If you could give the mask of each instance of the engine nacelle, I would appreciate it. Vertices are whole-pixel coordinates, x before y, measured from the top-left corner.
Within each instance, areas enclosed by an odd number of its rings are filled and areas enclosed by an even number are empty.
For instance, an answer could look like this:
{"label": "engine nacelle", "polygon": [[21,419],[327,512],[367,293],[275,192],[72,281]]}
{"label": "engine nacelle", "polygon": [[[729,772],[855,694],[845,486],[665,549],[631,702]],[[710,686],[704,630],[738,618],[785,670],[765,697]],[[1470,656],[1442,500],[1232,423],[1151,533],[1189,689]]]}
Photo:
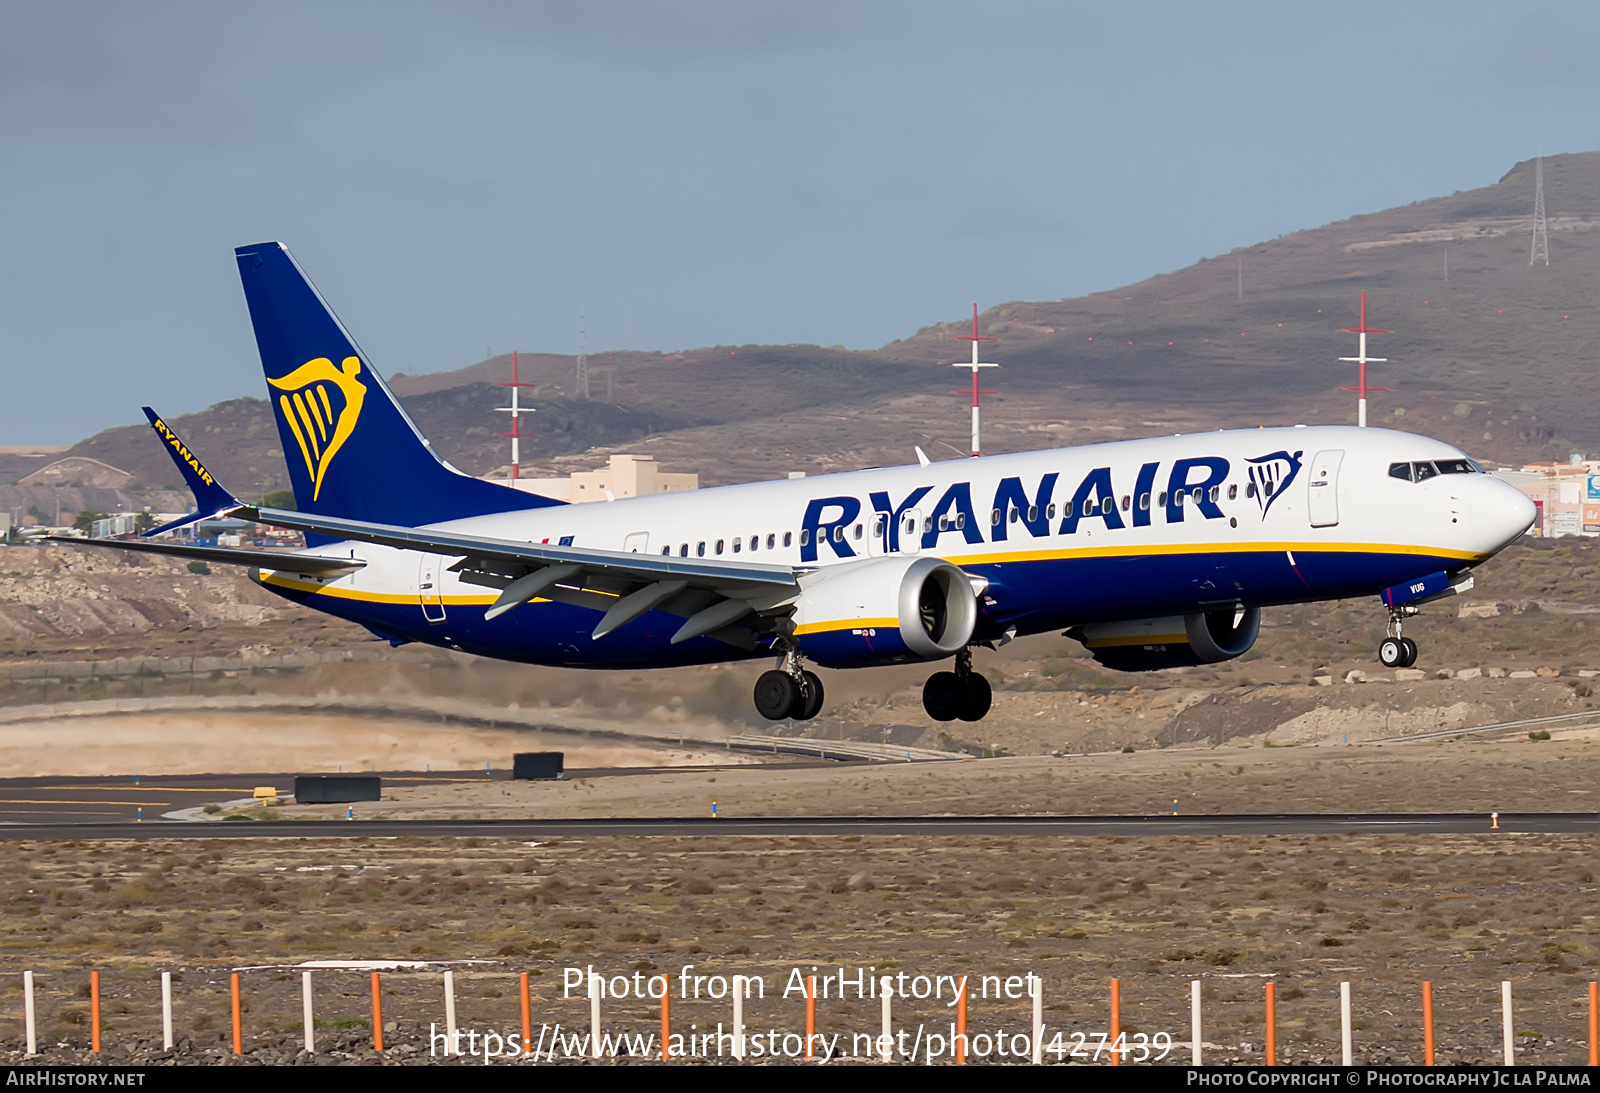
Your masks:
{"label": "engine nacelle", "polygon": [[1220,662],[1240,656],[1252,647],[1259,634],[1260,608],[1230,608],[1171,617],[1082,625],[1066,632],[1083,644],[1100,664],[1119,671],[1144,671]]}
{"label": "engine nacelle", "polygon": [[941,659],[962,650],[970,640],[977,622],[977,598],[969,577],[957,566],[937,558],[892,556],[828,567],[799,578],[802,591],[794,605],[793,632],[803,654],[820,665],[839,668]]}

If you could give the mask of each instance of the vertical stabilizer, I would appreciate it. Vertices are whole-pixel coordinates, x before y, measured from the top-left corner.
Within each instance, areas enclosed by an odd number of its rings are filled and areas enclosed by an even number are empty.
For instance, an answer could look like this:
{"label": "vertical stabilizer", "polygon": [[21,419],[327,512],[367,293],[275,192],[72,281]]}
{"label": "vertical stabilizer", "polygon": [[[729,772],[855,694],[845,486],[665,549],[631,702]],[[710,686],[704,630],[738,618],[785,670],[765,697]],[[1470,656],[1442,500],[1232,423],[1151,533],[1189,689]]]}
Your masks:
{"label": "vertical stabilizer", "polygon": [[271,242],[236,249],[237,260],[297,505],[303,512],[412,526],[510,510],[546,507],[560,502],[477,479],[457,471],[436,454],[284,246]]}

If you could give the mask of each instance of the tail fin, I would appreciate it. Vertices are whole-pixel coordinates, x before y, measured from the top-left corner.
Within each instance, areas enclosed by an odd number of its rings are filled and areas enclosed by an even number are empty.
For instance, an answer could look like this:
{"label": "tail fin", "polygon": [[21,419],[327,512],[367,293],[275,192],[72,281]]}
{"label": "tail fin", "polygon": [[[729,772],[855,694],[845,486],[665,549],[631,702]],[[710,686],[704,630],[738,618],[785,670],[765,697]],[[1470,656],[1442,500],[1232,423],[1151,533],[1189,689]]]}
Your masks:
{"label": "tail fin", "polygon": [[236,256],[298,507],[303,512],[411,526],[511,510],[538,508],[562,503],[474,478],[453,468],[435,453],[284,246],[270,242],[236,249]]}

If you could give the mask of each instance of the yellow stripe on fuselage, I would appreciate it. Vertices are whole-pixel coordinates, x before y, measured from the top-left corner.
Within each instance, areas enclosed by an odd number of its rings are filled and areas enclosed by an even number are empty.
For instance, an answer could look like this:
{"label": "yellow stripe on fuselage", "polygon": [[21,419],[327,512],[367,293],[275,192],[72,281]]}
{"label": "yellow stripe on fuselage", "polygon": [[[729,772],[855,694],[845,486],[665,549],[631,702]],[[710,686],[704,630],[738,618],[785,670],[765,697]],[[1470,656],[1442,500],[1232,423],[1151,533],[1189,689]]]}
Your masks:
{"label": "yellow stripe on fuselage", "polygon": [[870,629],[879,628],[899,630],[899,619],[892,618],[860,619],[814,622],[797,626],[794,631],[796,636],[833,631]]}

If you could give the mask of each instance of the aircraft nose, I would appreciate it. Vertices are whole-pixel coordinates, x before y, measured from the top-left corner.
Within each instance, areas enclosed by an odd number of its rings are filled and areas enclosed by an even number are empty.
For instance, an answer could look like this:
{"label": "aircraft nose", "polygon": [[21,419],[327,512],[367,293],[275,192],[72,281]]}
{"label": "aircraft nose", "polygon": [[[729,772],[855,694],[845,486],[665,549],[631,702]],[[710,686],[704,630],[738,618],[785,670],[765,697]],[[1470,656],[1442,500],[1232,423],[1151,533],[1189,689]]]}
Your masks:
{"label": "aircraft nose", "polygon": [[1474,476],[1470,499],[1470,516],[1473,530],[1481,548],[1487,553],[1497,552],[1521,536],[1534,523],[1538,510],[1530,498],[1510,484],[1488,475]]}

